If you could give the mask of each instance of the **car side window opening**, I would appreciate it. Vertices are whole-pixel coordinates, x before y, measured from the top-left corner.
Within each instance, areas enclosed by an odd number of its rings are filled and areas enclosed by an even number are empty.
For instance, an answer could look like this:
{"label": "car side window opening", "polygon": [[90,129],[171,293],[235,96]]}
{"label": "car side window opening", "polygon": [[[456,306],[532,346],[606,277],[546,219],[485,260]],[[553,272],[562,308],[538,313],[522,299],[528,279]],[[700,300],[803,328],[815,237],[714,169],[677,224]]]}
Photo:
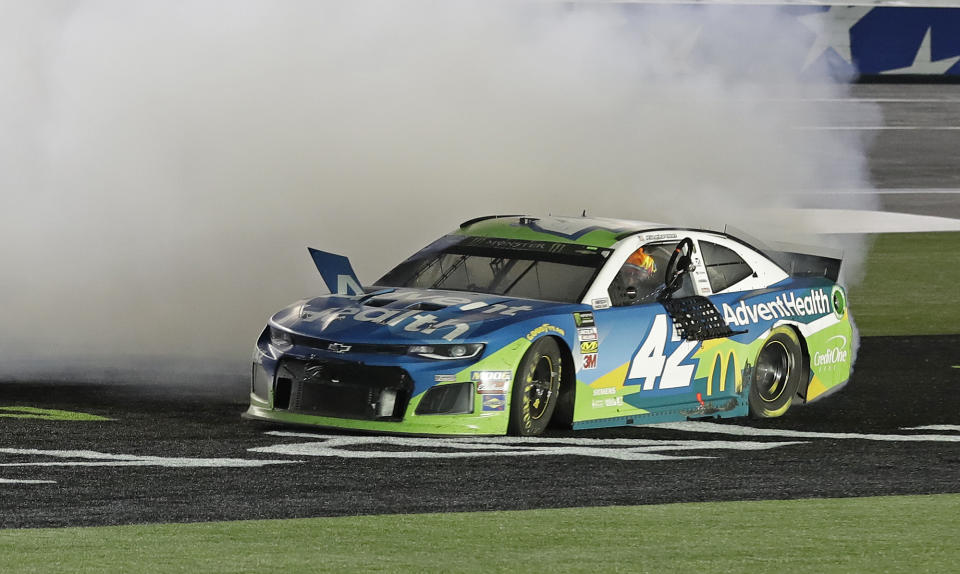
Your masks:
{"label": "car side window opening", "polygon": [[[625,306],[655,302],[665,287],[667,265],[679,242],[669,242],[667,243],[647,244],[634,251],[627,259],[613,280],[608,291],[613,306]],[[684,274],[682,287],[678,292],[678,296],[689,290],[690,279]]]}
{"label": "car side window opening", "polygon": [[724,246],[701,240],[700,245],[700,250],[706,269],[709,282],[714,293],[718,293],[753,275],[754,271],[735,251]]}

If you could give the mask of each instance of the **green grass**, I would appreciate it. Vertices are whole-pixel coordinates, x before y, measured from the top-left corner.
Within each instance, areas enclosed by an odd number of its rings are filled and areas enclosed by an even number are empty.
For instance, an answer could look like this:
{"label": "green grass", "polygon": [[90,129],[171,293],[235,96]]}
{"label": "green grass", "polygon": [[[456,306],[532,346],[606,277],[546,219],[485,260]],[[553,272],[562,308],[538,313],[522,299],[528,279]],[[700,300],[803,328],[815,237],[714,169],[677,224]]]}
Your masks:
{"label": "green grass", "polygon": [[6,573],[35,572],[286,572],[342,570],[373,572],[416,571],[455,572],[617,572],[919,572],[953,571],[960,558],[960,546],[954,537],[960,529],[960,495],[916,496],[685,504],[499,512],[373,516],[285,520],[0,531],[0,569]]}
{"label": "green grass", "polygon": [[875,236],[868,258],[865,279],[850,291],[851,310],[862,335],[957,334],[960,330],[960,233],[900,233]]}

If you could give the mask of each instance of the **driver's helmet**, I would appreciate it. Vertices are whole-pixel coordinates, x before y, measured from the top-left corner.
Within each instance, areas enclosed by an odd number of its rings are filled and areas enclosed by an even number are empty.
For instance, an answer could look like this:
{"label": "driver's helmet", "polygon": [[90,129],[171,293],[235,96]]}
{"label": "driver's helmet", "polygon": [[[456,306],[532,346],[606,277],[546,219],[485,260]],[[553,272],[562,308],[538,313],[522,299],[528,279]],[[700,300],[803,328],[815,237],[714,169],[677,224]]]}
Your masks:
{"label": "driver's helmet", "polygon": [[636,286],[641,284],[650,283],[654,280],[657,269],[654,258],[645,252],[642,246],[630,255],[621,270],[621,274],[626,285],[632,285]]}

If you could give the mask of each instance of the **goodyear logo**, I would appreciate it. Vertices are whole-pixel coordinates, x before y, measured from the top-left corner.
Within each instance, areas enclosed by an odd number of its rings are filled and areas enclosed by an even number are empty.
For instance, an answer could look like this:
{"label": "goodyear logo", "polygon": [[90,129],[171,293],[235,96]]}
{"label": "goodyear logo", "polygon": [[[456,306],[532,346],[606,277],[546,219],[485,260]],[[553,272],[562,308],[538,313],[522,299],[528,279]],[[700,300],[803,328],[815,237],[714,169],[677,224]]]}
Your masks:
{"label": "goodyear logo", "polygon": [[581,341],[580,346],[580,350],[581,354],[587,354],[599,352],[598,351],[599,342],[595,340],[593,341]]}
{"label": "goodyear logo", "polygon": [[545,323],[540,326],[533,329],[526,336],[526,338],[531,341],[541,335],[548,333],[556,333],[562,336],[565,335],[565,331],[561,328],[550,324]]}

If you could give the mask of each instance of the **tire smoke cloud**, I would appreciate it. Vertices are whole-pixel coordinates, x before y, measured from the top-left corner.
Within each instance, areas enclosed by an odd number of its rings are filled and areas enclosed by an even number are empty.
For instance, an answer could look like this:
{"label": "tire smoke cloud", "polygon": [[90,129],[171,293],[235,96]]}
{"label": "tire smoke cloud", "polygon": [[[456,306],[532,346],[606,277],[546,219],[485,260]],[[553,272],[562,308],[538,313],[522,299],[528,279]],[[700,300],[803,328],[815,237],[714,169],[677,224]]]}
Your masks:
{"label": "tire smoke cloud", "polygon": [[[583,6],[541,2],[438,0],[125,2],[65,0],[42,3],[3,1],[0,28],[0,165],[4,322],[0,344],[6,377],[46,370],[120,367],[135,359],[153,358],[170,371],[203,357],[206,365],[244,373],[249,349],[268,315],[293,300],[324,291],[305,249],[307,245],[349,255],[362,281],[372,282],[389,267],[466,219],[488,213],[581,214],[721,228],[726,223],[763,235],[750,208],[820,206],[824,195],[806,197],[797,191],[868,187],[865,142],[853,133],[799,128],[832,125],[838,113],[868,117],[878,111],[857,103],[833,109],[817,102],[846,96],[848,86],[827,67],[802,67],[816,34],[776,7]],[[874,199],[859,193],[845,207],[868,207]]]}

